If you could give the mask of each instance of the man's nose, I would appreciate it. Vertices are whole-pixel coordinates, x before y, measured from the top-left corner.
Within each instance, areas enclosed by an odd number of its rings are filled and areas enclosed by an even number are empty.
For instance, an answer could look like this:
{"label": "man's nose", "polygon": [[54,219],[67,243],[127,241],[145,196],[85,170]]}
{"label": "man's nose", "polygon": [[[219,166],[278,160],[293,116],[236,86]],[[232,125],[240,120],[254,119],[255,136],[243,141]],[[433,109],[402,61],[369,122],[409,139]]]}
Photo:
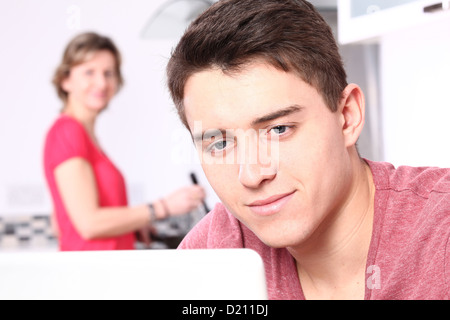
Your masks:
{"label": "man's nose", "polygon": [[279,161],[279,140],[274,140],[268,141],[264,135],[264,131],[261,132],[251,131],[246,133],[245,137],[240,141],[242,142],[238,149],[239,157],[239,182],[248,188],[258,188],[265,182],[273,180],[277,176]]}
{"label": "man's nose", "polygon": [[277,173],[277,169],[272,166],[268,167],[260,164],[261,163],[245,163],[240,165],[239,170],[239,180],[241,184],[248,188],[252,188],[252,189],[260,187],[264,182],[270,181],[274,179]]}

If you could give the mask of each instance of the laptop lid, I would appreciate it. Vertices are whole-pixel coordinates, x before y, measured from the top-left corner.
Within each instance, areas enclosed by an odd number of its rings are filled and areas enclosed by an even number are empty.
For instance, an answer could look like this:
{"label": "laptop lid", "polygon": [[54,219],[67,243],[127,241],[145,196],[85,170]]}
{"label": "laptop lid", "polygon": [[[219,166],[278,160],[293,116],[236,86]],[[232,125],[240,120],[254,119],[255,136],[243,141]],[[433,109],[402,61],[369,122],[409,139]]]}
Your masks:
{"label": "laptop lid", "polygon": [[63,252],[41,253],[0,253],[0,299],[58,299],[84,299],[191,300],[267,300],[267,294],[263,261],[257,253],[248,249],[215,249],[213,250],[158,250]]}

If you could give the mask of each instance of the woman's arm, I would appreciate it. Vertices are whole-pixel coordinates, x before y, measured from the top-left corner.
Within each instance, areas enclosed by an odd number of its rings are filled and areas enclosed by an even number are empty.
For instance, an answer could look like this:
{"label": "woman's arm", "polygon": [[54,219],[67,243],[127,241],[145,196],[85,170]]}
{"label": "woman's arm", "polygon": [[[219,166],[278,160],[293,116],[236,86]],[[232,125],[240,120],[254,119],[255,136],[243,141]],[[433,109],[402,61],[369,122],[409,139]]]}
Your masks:
{"label": "woman's arm", "polygon": [[[94,173],[90,164],[85,159],[77,157],[67,160],[56,167],[54,171],[56,183],[63,202],[70,218],[75,227],[82,237],[87,240],[119,236],[150,225],[150,210],[148,204],[132,207],[117,207],[103,208],[99,207],[98,196]],[[194,209],[202,203],[205,193],[202,187],[191,185],[174,191],[163,199],[153,202],[156,220],[163,219],[171,216],[184,214]]]}
{"label": "woman's arm", "polygon": [[[149,224],[150,220],[149,209],[147,205],[132,207],[122,207],[100,208],[98,200],[98,193],[96,185],[95,178],[91,165],[84,158],[72,158],[57,166],[54,171],[56,183],[68,214],[75,227],[82,237],[89,240],[94,239],[119,236],[139,229]],[[157,217],[165,216],[160,206],[155,205],[155,209]]]}

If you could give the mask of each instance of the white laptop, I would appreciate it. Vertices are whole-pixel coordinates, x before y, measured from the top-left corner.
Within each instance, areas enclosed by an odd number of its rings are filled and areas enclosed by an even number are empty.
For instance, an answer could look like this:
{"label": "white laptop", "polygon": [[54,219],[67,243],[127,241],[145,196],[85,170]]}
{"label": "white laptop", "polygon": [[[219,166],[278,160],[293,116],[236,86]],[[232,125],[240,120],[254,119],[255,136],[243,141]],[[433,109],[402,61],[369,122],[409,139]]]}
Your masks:
{"label": "white laptop", "polygon": [[71,299],[89,299],[186,300],[267,300],[267,294],[263,261],[257,253],[248,249],[217,249],[213,250],[151,250],[117,251],[29,253],[0,253],[0,300],[19,299],[60,300]]}

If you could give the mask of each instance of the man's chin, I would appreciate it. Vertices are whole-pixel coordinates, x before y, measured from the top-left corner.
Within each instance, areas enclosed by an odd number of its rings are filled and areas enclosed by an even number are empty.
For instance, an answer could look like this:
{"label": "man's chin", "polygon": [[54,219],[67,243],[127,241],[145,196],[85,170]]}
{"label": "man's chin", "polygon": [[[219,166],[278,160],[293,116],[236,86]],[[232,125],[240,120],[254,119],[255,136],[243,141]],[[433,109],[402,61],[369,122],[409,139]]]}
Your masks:
{"label": "man's chin", "polygon": [[260,235],[256,233],[254,234],[266,245],[270,247],[275,249],[291,247],[299,245],[298,244],[299,240],[293,237],[286,237],[286,235],[280,236],[274,236],[273,234],[267,235]]}

